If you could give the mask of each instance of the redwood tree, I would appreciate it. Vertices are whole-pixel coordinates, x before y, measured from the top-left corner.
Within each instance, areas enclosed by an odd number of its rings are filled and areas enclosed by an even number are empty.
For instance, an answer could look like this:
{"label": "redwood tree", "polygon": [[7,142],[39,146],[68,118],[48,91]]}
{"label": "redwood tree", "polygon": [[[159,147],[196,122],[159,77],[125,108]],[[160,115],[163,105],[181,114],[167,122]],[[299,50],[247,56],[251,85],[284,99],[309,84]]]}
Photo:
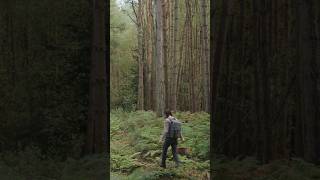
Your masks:
{"label": "redwood tree", "polygon": [[89,106],[88,118],[87,133],[87,141],[86,148],[88,154],[95,153],[104,153],[108,151],[107,144],[107,132],[107,116],[108,118],[107,109],[107,99],[106,64],[106,58],[105,50],[106,52],[105,37],[105,9],[106,9],[104,0],[93,0],[93,23],[92,52],[90,72],[90,83]]}

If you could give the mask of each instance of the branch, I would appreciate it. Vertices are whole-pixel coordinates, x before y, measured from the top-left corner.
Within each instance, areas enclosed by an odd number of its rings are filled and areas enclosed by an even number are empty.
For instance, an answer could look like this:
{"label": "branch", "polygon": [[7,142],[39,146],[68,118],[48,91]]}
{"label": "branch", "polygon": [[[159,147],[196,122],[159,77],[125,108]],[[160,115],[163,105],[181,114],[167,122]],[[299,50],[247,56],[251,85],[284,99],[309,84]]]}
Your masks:
{"label": "branch", "polygon": [[131,5],[136,18],[137,20],[138,18],[134,5],[134,3],[135,2],[131,1]]}
{"label": "branch", "polygon": [[138,26],[138,24],[136,20],[134,20],[126,10],[122,10],[131,20],[134,24]]}
{"label": "branch", "polygon": [[110,26],[110,29],[121,29],[119,30],[124,29],[122,27],[118,26]]}

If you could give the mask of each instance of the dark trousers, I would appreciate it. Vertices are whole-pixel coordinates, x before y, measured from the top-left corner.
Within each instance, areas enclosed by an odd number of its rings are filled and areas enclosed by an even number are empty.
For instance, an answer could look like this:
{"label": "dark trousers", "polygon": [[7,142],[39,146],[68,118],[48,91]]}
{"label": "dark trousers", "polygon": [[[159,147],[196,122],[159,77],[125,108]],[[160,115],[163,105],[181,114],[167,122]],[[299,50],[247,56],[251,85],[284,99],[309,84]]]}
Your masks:
{"label": "dark trousers", "polygon": [[171,147],[174,160],[178,166],[179,162],[177,152],[177,139],[175,138],[169,138],[167,137],[164,142],[163,146],[162,155],[162,160],[161,165],[165,167],[166,165],[167,151],[169,147],[170,145]]}

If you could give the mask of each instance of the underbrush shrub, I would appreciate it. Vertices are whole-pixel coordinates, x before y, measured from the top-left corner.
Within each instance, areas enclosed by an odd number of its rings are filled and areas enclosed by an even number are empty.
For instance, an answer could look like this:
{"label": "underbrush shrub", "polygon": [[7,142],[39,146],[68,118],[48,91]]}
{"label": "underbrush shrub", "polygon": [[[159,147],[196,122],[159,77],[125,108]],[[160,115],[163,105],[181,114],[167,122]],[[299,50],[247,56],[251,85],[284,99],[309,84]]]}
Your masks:
{"label": "underbrush shrub", "polygon": [[168,180],[179,177],[176,172],[172,171],[164,171],[160,170],[148,171],[141,169],[143,168],[139,168],[133,172],[128,178],[128,179],[133,180],[155,180],[164,179]]}
{"label": "underbrush shrub", "polygon": [[248,157],[243,160],[233,160],[224,158],[223,160],[218,159],[214,160],[214,170],[215,174],[214,178],[219,179],[242,180],[311,180],[320,179],[320,167],[310,163],[308,163],[300,159],[284,160],[277,160],[265,165],[261,165],[256,159],[252,157]]}
{"label": "underbrush shrub", "polygon": [[44,180],[58,178],[60,178],[61,172],[63,166],[62,163],[45,156],[40,150],[40,148],[33,146],[25,148],[25,150],[17,152],[6,152],[2,153],[0,161],[9,169],[13,172],[12,176],[20,176],[21,180],[25,179]]}
{"label": "underbrush shrub", "polygon": [[102,155],[95,155],[84,157],[80,159],[75,159],[69,158],[63,161],[59,160],[46,156],[42,153],[38,147],[34,146],[26,147],[23,151],[15,152],[5,152],[0,154],[0,179],[7,180],[64,180],[85,180],[89,179],[104,180],[107,175],[107,158]]}
{"label": "underbrush shrub", "polygon": [[69,159],[64,163],[64,167],[62,171],[61,180],[86,180],[90,179],[101,180],[105,180],[107,176],[107,157],[104,155],[90,155],[92,156],[87,156],[81,159]]}
{"label": "underbrush shrub", "polygon": [[114,171],[119,171],[123,173],[131,173],[135,168],[139,167],[138,163],[135,161],[137,160],[132,158],[128,155],[124,155],[112,154],[110,163],[111,165],[111,170]]}
{"label": "underbrush shrub", "polygon": [[[181,160],[184,162],[181,167],[173,171],[167,172],[157,168],[160,161],[160,157],[163,144],[158,142],[163,129],[163,117],[157,117],[155,113],[150,111],[144,111],[126,112],[118,109],[111,111],[111,126],[117,126],[115,127],[111,127],[111,143],[114,147],[111,147],[112,171],[114,173],[126,174],[129,180],[140,179],[168,179],[172,178],[193,179],[198,179],[203,176],[203,173],[209,170],[209,157],[210,115],[204,112],[195,113],[185,112],[177,112],[173,115],[182,122],[182,132],[186,140],[183,142],[179,141],[178,147],[186,147],[190,152],[188,157],[180,155]],[[173,166],[172,154],[169,147],[168,154],[168,166]],[[144,167],[147,172],[142,170]]]}

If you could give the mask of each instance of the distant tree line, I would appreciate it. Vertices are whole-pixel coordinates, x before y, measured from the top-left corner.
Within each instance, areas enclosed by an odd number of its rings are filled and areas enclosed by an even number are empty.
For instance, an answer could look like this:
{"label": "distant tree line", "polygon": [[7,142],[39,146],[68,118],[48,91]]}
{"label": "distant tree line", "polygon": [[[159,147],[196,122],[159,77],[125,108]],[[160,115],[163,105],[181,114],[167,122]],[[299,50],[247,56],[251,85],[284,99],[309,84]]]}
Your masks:
{"label": "distant tree line", "polygon": [[198,111],[209,111],[209,37],[209,1],[205,0],[193,0],[189,1],[173,0],[165,0],[149,1],[139,0],[137,1],[126,1],[131,5],[133,12],[131,18],[135,24],[137,29],[137,44],[134,55],[138,63],[138,88],[137,109],[144,110],[155,110],[160,116],[165,108],[184,111],[188,110],[193,112]]}

